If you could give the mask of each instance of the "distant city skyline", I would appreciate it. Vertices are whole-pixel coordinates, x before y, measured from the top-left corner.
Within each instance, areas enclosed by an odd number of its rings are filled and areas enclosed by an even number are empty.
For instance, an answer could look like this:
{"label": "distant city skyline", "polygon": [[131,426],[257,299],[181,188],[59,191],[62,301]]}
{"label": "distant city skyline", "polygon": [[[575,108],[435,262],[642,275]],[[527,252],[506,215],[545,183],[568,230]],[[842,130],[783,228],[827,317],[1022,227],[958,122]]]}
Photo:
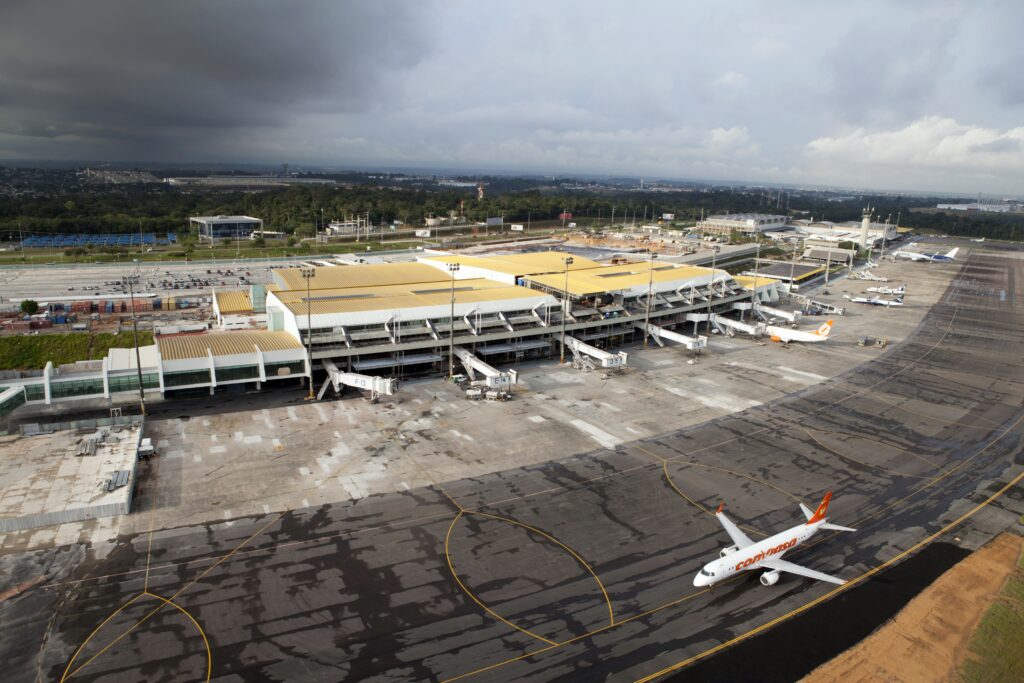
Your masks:
{"label": "distant city skyline", "polygon": [[1019,196],[1024,182],[1024,81],[1016,74],[1024,49],[1016,34],[1024,21],[1024,4],[995,2],[723,3],[690,6],[679,3],[543,2],[217,2],[136,3],[125,0],[6,2],[0,16],[0,159],[291,164],[343,168],[427,167],[561,175],[586,174],[956,193]]}

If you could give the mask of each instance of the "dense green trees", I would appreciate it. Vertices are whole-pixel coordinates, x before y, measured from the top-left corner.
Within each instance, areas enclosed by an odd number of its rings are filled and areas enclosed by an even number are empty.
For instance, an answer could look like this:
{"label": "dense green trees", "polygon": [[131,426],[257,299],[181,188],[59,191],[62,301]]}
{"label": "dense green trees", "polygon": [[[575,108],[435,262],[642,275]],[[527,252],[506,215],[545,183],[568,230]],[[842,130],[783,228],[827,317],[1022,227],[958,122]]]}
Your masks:
{"label": "dense green trees", "polygon": [[910,210],[914,208],[934,207],[939,198],[885,195],[838,198],[827,193],[801,192],[789,195],[757,189],[701,188],[677,192],[595,191],[566,189],[553,184],[528,186],[526,180],[505,183],[510,191],[495,191],[501,183],[490,184],[487,198],[478,201],[472,188],[431,191],[366,185],[342,186],[298,186],[256,193],[199,191],[187,192],[164,186],[113,187],[54,197],[0,197],[0,239],[16,239],[20,229],[25,233],[109,232],[186,233],[191,215],[246,214],[262,217],[268,230],[280,230],[300,236],[312,236],[314,224],[351,215],[368,215],[373,225],[392,222],[418,223],[429,215],[446,216],[453,211],[473,220],[504,215],[506,222],[556,220],[563,211],[569,211],[579,225],[607,224],[614,215],[615,222],[651,220],[663,213],[674,213],[678,224],[688,224],[713,213],[744,212],[784,213],[793,208],[795,217],[838,221],[859,220],[863,206],[873,205],[876,220],[889,216],[904,226],[960,235],[1008,239],[1024,239],[1024,216],[1013,214],[988,214]]}

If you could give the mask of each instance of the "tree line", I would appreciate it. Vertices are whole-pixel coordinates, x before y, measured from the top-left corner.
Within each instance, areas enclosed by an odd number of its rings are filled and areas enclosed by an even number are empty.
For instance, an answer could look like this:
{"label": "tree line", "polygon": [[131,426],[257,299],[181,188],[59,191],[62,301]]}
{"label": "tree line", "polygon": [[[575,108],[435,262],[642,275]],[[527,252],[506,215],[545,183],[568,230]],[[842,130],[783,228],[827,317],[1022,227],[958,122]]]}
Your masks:
{"label": "tree line", "polygon": [[369,215],[371,223],[419,223],[427,216],[446,217],[452,212],[474,222],[501,215],[508,222],[555,220],[564,210],[573,214],[575,221],[585,224],[630,221],[649,221],[665,213],[675,214],[675,220],[685,224],[716,213],[789,213],[794,217],[836,221],[859,220],[864,206],[873,205],[875,220],[890,218],[903,226],[965,236],[1020,240],[1024,235],[1024,215],[910,211],[915,207],[934,207],[941,198],[864,195],[835,202],[824,193],[782,193],[758,189],[696,188],[691,191],[670,192],[569,190],[550,188],[494,193],[479,201],[474,190],[457,188],[434,191],[356,185],[352,186],[296,186],[259,192],[185,192],[172,188],[133,187],[50,197],[0,197],[0,239],[16,240],[20,234],[73,233],[187,233],[189,216],[248,214],[264,219],[266,228],[300,235],[310,233],[315,225],[351,215]]}

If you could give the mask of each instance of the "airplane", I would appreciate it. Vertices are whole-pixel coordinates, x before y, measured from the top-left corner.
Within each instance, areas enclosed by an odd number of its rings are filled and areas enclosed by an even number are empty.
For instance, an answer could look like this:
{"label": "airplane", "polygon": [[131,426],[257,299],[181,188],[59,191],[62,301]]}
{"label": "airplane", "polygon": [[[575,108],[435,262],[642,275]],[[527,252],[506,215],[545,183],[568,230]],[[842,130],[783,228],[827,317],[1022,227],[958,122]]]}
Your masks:
{"label": "airplane", "polygon": [[902,295],[906,293],[906,283],[897,288],[885,287],[870,287],[865,291],[874,293],[892,295]]}
{"label": "airplane", "polygon": [[833,323],[831,319],[817,328],[814,332],[810,332],[790,329],[785,327],[769,325],[765,328],[770,337],[771,341],[784,343],[795,342],[823,342],[827,340]]}
{"label": "airplane", "polygon": [[870,305],[890,307],[903,305],[903,294],[898,294],[894,300],[883,299],[876,297],[867,298],[865,297],[852,297],[848,295],[843,296],[847,299],[852,303],[865,304]]}
{"label": "airplane", "polygon": [[985,242],[986,237],[980,237],[982,238],[972,239],[971,240],[971,241],[977,243],[981,243]]}
{"label": "airplane", "polygon": [[822,501],[814,512],[801,503],[800,508],[807,519],[806,523],[771,536],[755,543],[748,537],[730,520],[723,514],[723,504],[719,505],[715,514],[734,544],[721,550],[718,559],[706,564],[694,578],[693,584],[698,587],[711,586],[743,571],[767,569],[760,577],[761,585],[770,586],[778,582],[781,571],[841,585],[845,583],[843,579],[809,569],[782,559],[783,555],[798,544],[807,541],[821,529],[854,532],[852,528],[831,524],[825,515],[832,496],[832,491],[826,493]]}
{"label": "airplane", "polygon": [[903,250],[897,251],[892,255],[894,259],[904,258],[917,262],[927,261],[932,262],[954,261],[959,248],[954,248],[945,254],[933,253],[929,254],[920,252],[908,251]]}

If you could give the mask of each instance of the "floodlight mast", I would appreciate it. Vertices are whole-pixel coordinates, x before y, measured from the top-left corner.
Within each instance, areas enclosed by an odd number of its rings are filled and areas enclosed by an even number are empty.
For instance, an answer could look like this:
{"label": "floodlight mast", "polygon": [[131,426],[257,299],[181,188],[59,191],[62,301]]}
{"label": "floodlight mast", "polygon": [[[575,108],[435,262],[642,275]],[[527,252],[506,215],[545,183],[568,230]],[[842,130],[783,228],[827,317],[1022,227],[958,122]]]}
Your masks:
{"label": "floodlight mast", "polygon": [[313,365],[311,350],[311,312],[310,289],[310,280],[316,276],[316,272],[314,268],[303,268],[300,272],[306,283],[307,332],[306,336],[307,356],[307,360],[309,371],[309,376],[307,377],[308,387],[308,394],[305,400],[314,400],[313,381],[312,375]]}
{"label": "floodlight mast", "polygon": [[454,375],[454,328],[455,322],[454,318],[455,296],[455,288],[456,274],[460,268],[460,264],[456,263],[448,263],[447,268],[451,275],[450,319],[449,322],[449,382],[453,381]]}
{"label": "floodlight mast", "polygon": [[561,336],[560,363],[564,365],[565,359],[565,346],[566,324],[566,319],[568,307],[568,299],[569,295],[568,288],[568,278],[569,268],[574,262],[573,257],[564,257],[562,260],[565,266],[565,283],[563,293],[563,297],[561,317]]}

